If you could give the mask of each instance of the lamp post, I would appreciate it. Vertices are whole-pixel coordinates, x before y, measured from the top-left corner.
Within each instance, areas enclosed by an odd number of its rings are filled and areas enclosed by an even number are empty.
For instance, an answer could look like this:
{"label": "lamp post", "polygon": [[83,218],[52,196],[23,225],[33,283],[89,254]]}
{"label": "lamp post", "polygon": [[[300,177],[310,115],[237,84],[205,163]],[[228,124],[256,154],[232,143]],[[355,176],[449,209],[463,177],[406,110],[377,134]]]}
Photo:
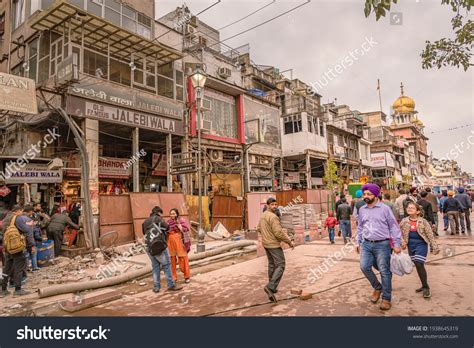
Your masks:
{"label": "lamp post", "polygon": [[203,91],[207,76],[204,73],[200,68],[197,68],[191,76],[190,76],[193,87],[196,91],[197,119],[198,147],[197,171],[198,181],[198,242],[196,252],[205,252],[205,246],[204,242],[205,234],[202,224],[202,176],[201,153],[201,112],[200,108],[201,104],[201,100],[203,96]]}

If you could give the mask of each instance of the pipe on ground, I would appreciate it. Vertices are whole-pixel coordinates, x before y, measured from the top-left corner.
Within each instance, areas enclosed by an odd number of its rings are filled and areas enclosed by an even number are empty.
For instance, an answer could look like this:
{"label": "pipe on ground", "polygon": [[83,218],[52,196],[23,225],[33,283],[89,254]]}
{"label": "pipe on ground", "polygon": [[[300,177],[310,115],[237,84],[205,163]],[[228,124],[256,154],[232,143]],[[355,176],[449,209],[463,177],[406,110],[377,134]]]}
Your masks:
{"label": "pipe on ground", "polygon": [[[118,276],[107,278],[100,280],[93,280],[77,283],[56,285],[38,289],[39,298],[43,298],[67,293],[71,293],[93,289],[117,285],[146,275],[152,271],[151,265],[148,265],[141,269],[125,273]],[[234,249],[241,248],[256,244],[256,241],[239,241],[224,245],[202,253],[190,255],[188,260],[191,261],[200,260],[207,257],[211,257],[228,251]]]}

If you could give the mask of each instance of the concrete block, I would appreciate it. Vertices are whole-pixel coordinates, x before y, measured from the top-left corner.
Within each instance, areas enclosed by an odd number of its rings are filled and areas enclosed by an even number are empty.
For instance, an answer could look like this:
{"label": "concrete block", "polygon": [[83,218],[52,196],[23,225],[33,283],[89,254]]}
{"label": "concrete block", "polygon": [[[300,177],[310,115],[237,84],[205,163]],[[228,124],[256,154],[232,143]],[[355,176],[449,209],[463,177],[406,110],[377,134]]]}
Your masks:
{"label": "concrete block", "polygon": [[299,299],[302,300],[308,300],[312,298],[312,294],[307,292],[303,292],[299,295]]}
{"label": "concrete block", "polygon": [[303,291],[300,289],[299,289],[293,288],[295,289],[291,289],[291,294],[296,295],[301,295]]}

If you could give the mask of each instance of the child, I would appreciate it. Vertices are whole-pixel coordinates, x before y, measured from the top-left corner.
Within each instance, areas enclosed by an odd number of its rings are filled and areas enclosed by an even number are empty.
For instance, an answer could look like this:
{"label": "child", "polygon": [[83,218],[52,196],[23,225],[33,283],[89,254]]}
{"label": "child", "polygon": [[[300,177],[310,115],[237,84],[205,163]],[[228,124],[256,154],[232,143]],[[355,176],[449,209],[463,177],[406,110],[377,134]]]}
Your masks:
{"label": "child", "polygon": [[426,260],[429,245],[433,254],[439,253],[439,248],[434,238],[431,224],[421,216],[423,209],[417,204],[413,202],[409,202],[406,206],[407,217],[402,220],[400,224],[400,228],[402,233],[402,248],[406,249],[408,245],[408,251],[411,258],[415,265],[417,272],[423,286],[415,291],[418,293],[423,291],[423,297],[427,298],[431,297],[430,289],[427,280],[427,273],[424,264]]}
{"label": "child", "polygon": [[333,244],[334,244],[334,234],[335,226],[339,223],[335,217],[334,218],[333,213],[334,212],[330,211],[324,223],[324,226],[327,230],[328,228],[330,243]]}

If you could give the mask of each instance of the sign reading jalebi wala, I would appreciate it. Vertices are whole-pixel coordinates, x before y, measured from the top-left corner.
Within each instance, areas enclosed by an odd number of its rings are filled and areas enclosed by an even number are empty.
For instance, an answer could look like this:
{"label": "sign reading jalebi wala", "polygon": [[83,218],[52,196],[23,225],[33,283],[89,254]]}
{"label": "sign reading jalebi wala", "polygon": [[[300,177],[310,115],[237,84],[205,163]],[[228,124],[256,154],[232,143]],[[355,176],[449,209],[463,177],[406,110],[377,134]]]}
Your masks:
{"label": "sign reading jalebi wala", "polygon": [[36,90],[35,81],[31,79],[8,74],[4,73],[0,73],[0,111],[9,111],[23,113],[34,114],[38,114],[36,95]]}

